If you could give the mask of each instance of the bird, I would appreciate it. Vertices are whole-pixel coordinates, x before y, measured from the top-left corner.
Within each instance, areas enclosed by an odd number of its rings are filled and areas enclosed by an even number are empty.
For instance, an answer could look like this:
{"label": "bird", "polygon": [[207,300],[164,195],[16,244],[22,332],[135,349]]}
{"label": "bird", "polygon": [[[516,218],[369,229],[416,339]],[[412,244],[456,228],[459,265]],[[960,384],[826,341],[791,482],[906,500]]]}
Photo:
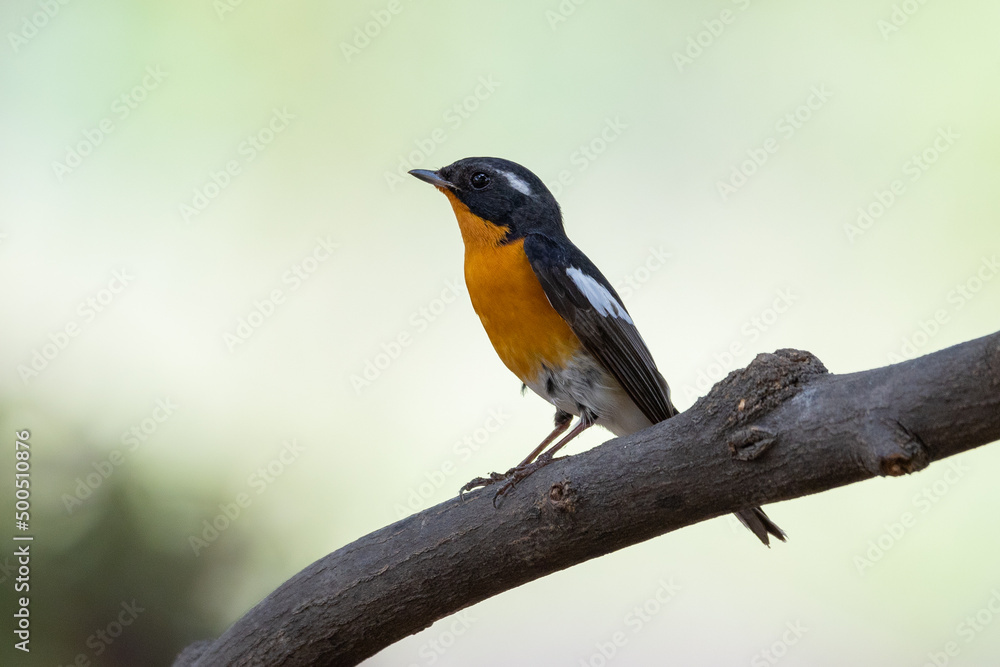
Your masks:
{"label": "bird", "polygon": [[[679,414],[671,401],[669,388],[627,309],[610,282],[566,234],[558,202],[539,177],[514,161],[493,157],[468,157],[436,170],[412,169],[409,174],[438,188],[450,201],[465,245],[464,272],[469,298],[499,358],[523,385],[555,407],[554,429],[522,462],[502,475],[497,473],[471,480],[460,492],[500,482],[493,505],[519,481],[553,460],[555,453],[591,426],[600,425],[620,437],[641,430]],[[735,512],[740,521],[769,547],[769,535],[785,542],[785,533],[757,506]],[[574,416],[579,419],[573,429],[569,428]]]}

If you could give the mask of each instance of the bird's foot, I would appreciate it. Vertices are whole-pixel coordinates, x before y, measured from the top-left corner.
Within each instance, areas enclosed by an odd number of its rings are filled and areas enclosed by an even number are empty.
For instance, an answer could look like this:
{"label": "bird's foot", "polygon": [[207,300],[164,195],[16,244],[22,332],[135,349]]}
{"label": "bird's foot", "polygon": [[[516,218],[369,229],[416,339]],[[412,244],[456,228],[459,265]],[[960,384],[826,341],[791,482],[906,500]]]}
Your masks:
{"label": "bird's foot", "polygon": [[471,480],[460,489],[460,498],[464,501],[464,494],[467,492],[477,488],[484,487],[506,480],[509,475],[513,474],[515,469],[513,468],[502,474],[493,471],[489,477],[477,477]]}
{"label": "bird's foot", "polygon": [[489,477],[478,477],[470,481],[460,489],[460,497],[464,500],[465,493],[476,488],[488,486],[503,482],[494,495],[493,502],[494,507],[498,507],[498,501],[519,482],[525,479],[536,471],[552,462],[553,457],[544,454],[533,462],[519,465],[502,474],[493,471]]}

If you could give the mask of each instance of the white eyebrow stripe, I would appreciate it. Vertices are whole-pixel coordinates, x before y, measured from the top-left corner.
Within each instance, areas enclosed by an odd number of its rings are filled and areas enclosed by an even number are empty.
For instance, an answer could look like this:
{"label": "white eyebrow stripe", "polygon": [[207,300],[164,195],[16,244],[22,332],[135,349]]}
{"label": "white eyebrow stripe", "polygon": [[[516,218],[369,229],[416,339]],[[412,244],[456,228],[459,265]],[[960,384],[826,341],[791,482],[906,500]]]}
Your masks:
{"label": "white eyebrow stripe", "polygon": [[527,182],[512,172],[502,170],[499,172],[505,176],[512,187],[522,193],[528,196],[533,196],[534,194]]}
{"label": "white eyebrow stripe", "polygon": [[605,317],[609,316],[622,319],[630,324],[634,324],[625,309],[611,293],[599,282],[576,267],[569,267],[566,271],[568,276],[596,310],[600,314]]}

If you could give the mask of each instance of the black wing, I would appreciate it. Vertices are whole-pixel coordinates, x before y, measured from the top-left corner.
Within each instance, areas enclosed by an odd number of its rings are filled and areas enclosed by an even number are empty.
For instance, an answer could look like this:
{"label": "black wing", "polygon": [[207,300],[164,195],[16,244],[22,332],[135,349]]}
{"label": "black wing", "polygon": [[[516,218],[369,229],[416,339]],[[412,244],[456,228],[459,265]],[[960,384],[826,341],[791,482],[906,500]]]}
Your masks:
{"label": "black wing", "polygon": [[648,349],[614,289],[592,262],[566,238],[558,244],[548,237],[537,234],[525,236],[524,251],[551,305],[567,322],[588,351],[610,371],[647,418],[656,424],[678,413],[669,400],[669,390]]}

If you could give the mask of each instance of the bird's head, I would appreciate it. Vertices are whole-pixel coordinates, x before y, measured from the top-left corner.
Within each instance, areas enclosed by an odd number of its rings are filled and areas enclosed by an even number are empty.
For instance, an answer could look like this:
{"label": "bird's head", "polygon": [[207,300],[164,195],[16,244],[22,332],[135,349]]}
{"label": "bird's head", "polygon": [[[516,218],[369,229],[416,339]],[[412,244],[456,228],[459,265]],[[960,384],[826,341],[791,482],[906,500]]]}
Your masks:
{"label": "bird's head", "polygon": [[531,233],[563,234],[559,205],[543,182],[533,172],[518,164],[501,158],[472,157],[462,159],[435,171],[420,169],[410,170],[410,174],[435,186],[443,192],[451,201],[467,247],[480,244],[495,245],[510,243]]}

